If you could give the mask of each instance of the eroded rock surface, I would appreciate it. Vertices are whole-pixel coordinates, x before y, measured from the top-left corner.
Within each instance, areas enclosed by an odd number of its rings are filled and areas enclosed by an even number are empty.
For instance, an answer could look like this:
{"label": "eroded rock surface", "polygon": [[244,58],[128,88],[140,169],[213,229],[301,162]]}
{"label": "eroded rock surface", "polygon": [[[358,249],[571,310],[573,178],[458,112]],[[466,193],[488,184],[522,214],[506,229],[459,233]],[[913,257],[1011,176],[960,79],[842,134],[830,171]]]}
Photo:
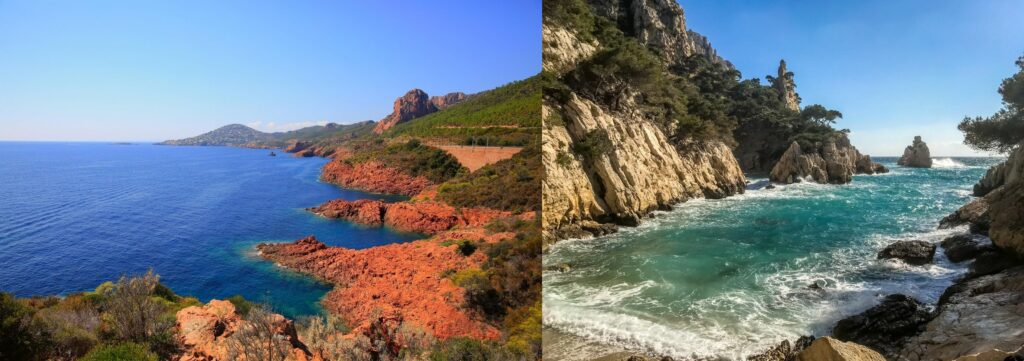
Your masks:
{"label": "eroded rock surface", "polygon": [[952,360],[960,357],[995,350],[1012,351],[1024,347],[1024,272],[1024,265],[1006,271],[961,282],[947,289],[941,300],[937,316],[929,322],[921,333],[909,339],[899,355],[900,359],[929,361]]}
{"label": "eroded rock surface", "polygon": [[879,304],[857,315],[840,320],[832,330],[832,337],[840,340],[854,342],[871,348],[891,358],[899,354],[902,346],[907,339],[919,333],[932,316],[925,305],[910,297],[898,294],[888,296]]}
{"label": "eroded rock surface", "polygon": [[414,196],[433,184],[427,178],[420,176],[412,176],[396,169],[388,167],[379,162],[370,161],[353,164],[343,160],[338,159],[325,164],[322,169],[321,180],[338,185],[342,187],[377,193],[405,195]]}
{"label": "eroded rock surface", "polygon": [[897,164],[903,166],[921,168],[930,168],[932,165],[932,161],[929,150],[925,142],[923,142],[920,136],[915,136],[912,144],[906,147],[904,153],[898,161]]}
{"label": "eroded rock surface", "polygon": [[[206,305],[194,306],[187,307],[177,312],[176,319],[177,337],[182,346],[183,352],[178,361],[200,361],[233,360],[231,349],[232,335],[240,330],[247,322],[237,313],[234,305],[230,301],[212,300]],[[281,337],[291,344],[292,350],[289,360],[307,360],[309,356],[305,346],[299,340],[293,322],[278,314],[271,314],[273,332]]]}
{"label": "eroded rock surface", "polygon": [[823,337],[816,340],[798,355],[797,360],[802,361],[886,361],[885,357],[871,349],[861,345],[851,342],[845,342],[829,337]]}
{"label": "eroded rock surface", "polygon": [[945,254],[950,261],[955,262],[961,262],[975,258],[982,253],[988,250],[993,250],[992,243],[983,236],[968,234],[958,234],[946,238],[940,244],[943,249]]}
{"label": "eroded rock surface", "polygon": [[836,134],[815,149],[805,149],[798,143],[794,141],[771,170],[770,181],[788,184],[798,182],[803,179],[810,179],[817,183],[844,184],[850,182],[854,174],[866,174],[883,173],[888,171],[885,167],[871,161],[870,157],[862,154],[851,144],[845,134]]}
{"label": "eroded rock surface", "polygon": [[878,259],[898,259],[906,263],[914,265],[921,265],[931,263],[933,259],[936,249],[936,245],[920,240],[907,240],[896,242],[888,246],[878,253]]}
{"label": "eroded rock surface", "polygon": [[464,290],[449,279],[447,275],[469,268],[479,268],[487,258],[482,252],[475,252],[467,257],[457,250],[458,245],[431,240],[425,240],[380,246],[362,250],[355,250],[338,247],[329,247],[312,236],[291,243],[277,244],[260,244],[258,248],[262,256],[288,268],[313,275],[336,285],[323,301],[326,310],[341,316],[358,331],[368,326],[375,314],[400,315],[405,321],[424,328],[440,339],[462,336],[495,340],[501,333],[474,311],[465,308]]}
{"label": "eroded rock surface", "polygon": [[483,208],[458,208],[439,202],[429,201],[388,203],[376,200],[362,200],[350,201],[339,199],[330,201],[308,210],[326,218],[344,219],[366,225],[383,225],[404,231],[428,234],[433,235],[457,227],[481,227],[493,220],[500,217],[511,217],[513,213]]}
{"label": "eroded rock surface", "polygon": [[374,129],[375,133],[380,134],[396,125],[437,111],[438,109],[431,100],[427,93],[419,89],[413,89],[395,100],[392,113],[378,122]]}

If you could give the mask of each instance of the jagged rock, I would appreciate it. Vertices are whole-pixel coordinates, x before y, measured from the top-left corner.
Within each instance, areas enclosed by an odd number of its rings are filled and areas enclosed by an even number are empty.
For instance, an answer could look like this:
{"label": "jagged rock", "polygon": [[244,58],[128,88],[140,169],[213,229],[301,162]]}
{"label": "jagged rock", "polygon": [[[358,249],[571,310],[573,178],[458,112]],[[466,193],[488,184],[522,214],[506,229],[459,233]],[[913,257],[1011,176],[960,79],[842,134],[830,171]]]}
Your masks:
{"label": "jagged rock", "polygon": [[987,170],[986,174],[973,187],[973,192],[975,196],[982,197],[1005,184],[1017,182],[1024,176],[1024,144],[1017,146],[1017,149],[1012,152],[1007,160],[994,166]]}
{"label": "jagged rock", "polygon": [[[246,322],[236,311],[235,307],[230,301],[212,300],[206,305],[186,307],[176,313],[176,321],[177,337],[182,347],[182,353],[178,361],[231,360],[230,338],[244,326]],[[278,314],[272,314],[272,331],[292,345],[292,353],[296,360],[304,360],[309,356],[306,347],[299,339],[293,322]]]}
{"label": "jagged rock", "polygon": [[1024,361],[1024,347],[1015,350],[1006,351],[995,349],[970,355],[960,356],[952,361]]}
{"label": "jagged rock", "polygon": [[[545,121],[542,159],[547,173],[542,182],[545,239],[557,239],[559,229],[586,221],[634,225],[644,216],[656,210],[665,209],[674,203],[696,197],[718,198],[745,191],[745,178],[728,146],[717,141],[678,148],[669,141],[662,129],[642,115],[630,98],[623,101],[624,113],[612,113],[592,101],[570,94],[569,99],[559,108],[546,103],[543,110]],[[597,154],[581,155],[573,152],[573,143],[593,141],[592,137],[601,137],[608,149]],[[559,117],[563,125],[550,123],[551,117]]]}
{"label": "jagged rock", "polygon": [[797,360],[798,354],[811,345],[815,339],[813,336],[802,336],[791,344],[788,340],[784,340],[778,345],[758,354],[747,357],[747,361],[793,361]]}
{"label": "jagged rock", "polygon": [[917,240],[908,240],[896,242],[888,246],[878,253],[877,259],[898,259],[906,263],[914,265],[921,265],[931,263],[934,257],[936,246],[928,242]]}
{"label": "jagged rock", "polygon": [[1015,266],[1021,264],[1020,260],[1012,254],[1006,251],[996,248],[984,250],[975,257],[975,261],[971,264],[969,269],[968,278],[974,278],[987,275],[995,274],[1004,270]]}
{"label": "jagged rock", "polygon": [[910,338],[899,354],[899,360],[951,360],[966,356],[994,350],[1010,351],[1019,349],[1024,343],[1024,294],[1024,266],[1019,266],[999,273],[961,281],[949,288],[940,300],[938,315],[928,323],[920,334]]}
{"label": "jagged rock", "polygon": [[944,217],[940,222],[939,228],[949,228],[965,224],[970,224],[971,233],[987,235],[990,227],[989,208],[989,202],[984,198],[976,198],[948,216]]}
{"label": "jagged rock", "polygon": [[545,22],[542,27],[542,33],[543,49],[542,53],[543,61],[543,69],[554,74],[562,74],[567,71],[572,69],[580,62],[590,57],[597,51],[599,44],[595,41],[583,42],[571,31],[559,26],[549,24]]}
{"label": "jagged rock", "polygon": [[933,317],[924,305],[914,299],[904,295],[894,294],[888,296],[879,304],[857,315],[840,320],[832,330],[832,336],[839,340],[850,341],[869,347],[891,358],[896,356],[907,339],[921,332],[923,325]]}
{"label": "jagged rock", "polygon": [[945,254],[950,261],[957,263],[976,258],[980,254],[985,251],[993,249],[991,243],[982,237],[976,235],[966,234],[958,234],[946,238],[939,244],[943,249]]}
{"label": "jagged rock", "polygon": [[386,203],[381,201],[364,199],[353,201],[349,201],[342,199],[335,199],[307,210],[327,218],[344,219],[366,225],[380,226],[384,225],[402,231],[422,233],[433,235],[457,227],[482,227],[496,218],[513,216],[511,212],[482,208],[456,208],[444,203],[431,201]]}
{"label": "jagged rock", "polygon": [[396,125],[437,111],[438,109],[425,92],[419,89],[413,89],[395,100],[392,113],[378,122],[374,129],[375,134],[380,134]]}
{"label": "jagged rock", "polygon": [[853,174],[883,172],[885,168],[870,161],[870,157],[861,154],[850,143],[845,134],[837,133],[817,149],[803,149],[799,143],[794,141],[775,165],[770,174],[770,181],[788,184],[798,182],[803,178],[809,177],[818,183],[844,184],[851,182]]}
{"label": "jagged rock", "polygon": [[430,98],[430,102],[439,110],[445,109],[449,106],[454,105],[463,101],[469,97],[466,94],[461,92],[454,92],[439,96],[434,96]]}
{"label": "jagged rock", "polygon": [[[396,315],[412,325],[424,328],[441,340],[453,337],[470,337],[493,341],[501,336],[501,332],[481,318],[477,312],[466,307],[466,292],[443,273],[456,272],[471,268],[480,268],[487,259],[486,252],[475,252],[468,256],[456,251],[459,246],[444,238],[397,243],[357,250],[338,247],[329,247],[312,236],[290,243],[257,245],[261,256],[287,268],[310,274],[338,286],[323,298],[322,302],[328,311],[343,317],[356,332],[367,329],[373,320],[382,315]],[[451,236],[481,242],[486,240],[469,238],[467,232]]]}
{"label": "jagged rock", "polygon": [[336,184],[343,187],[377,193],[394,194],[413,196],[433,185],[431,181],[421,176],[412,176],[396,169],[388,167],[378,161],[370,161],[353,164],[343,160],[334,160],[324,165],[321,172],[321,179],[325,182]]}
{"label": "jagged rock", "polygon": [[903,166],[921,168],[930,168],[932,165],[932,161],[929,150],[925,142],[923,142],[920,136],[915,136],[912,145],[906,147],[904,153],[898,161],[897,164]]}
{"label": "jagged rock", "polygon": [[845,342],[829,337],[823,337],[816,340],[797,356],[797,360],[802,361],[885,361],[886,359],[881,354],[861,345],[851,342]]}
{"label": "jagged rock", "polygon": [[702,55],[713,63],[722,63],[731,66],[715,52],[706,38],[694,32],[687,30],[684,11],[677,2],[669,0],[590,0],[590,4],[598,15],[615,21],[620,29],[628,36],[634,37],[643,45],[654,50],[669,65],[680,65],[689,56],[697,54]]}
{"label": "jagged rock", "polygon": [[800,99],[795,90],[796,86],[793,77],[793,73],[787,70],[786,62],[781,59],[777,71],[776,81],[774,85],[779,92],[779,94],[783,103],[788,109],[799,112],[800,110]]}

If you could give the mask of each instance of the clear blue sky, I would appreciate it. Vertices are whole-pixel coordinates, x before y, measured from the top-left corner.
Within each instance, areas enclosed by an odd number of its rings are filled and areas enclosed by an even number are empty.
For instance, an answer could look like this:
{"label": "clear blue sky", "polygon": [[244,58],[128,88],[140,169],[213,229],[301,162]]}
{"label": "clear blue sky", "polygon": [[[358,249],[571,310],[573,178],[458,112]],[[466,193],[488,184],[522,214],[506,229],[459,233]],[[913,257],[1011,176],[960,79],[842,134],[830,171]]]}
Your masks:
{"label": "clear blue sky", "polygon": [[922,135],[934,155],[969,155],[975,153],[962,144],[962,136],[955,127],[964,116],[991,115],[1001,106],[997,88],[1002,79],[1017,71],[1013,61],[1024,53],[1024,1],[1014,0],[955,1],[895,0],[817,1],[737,1],[679,0],[686,13],[688,27],[707,36],[720,55],[733,62],[746,78],[775,74],[779,58],[784,58],[793,73],[804,105],[818,103],[841,111],[845,115],[837,126],[852,129],[852,141],[862,152],[873,155],[899,155],[915,135]]}
{"label": "clear blue sky", "polygon": [[541,1],[214,1],[71,1],[0,0],[0,140],[161,140],[195,135],[229,123],[255,124],[263,130],[275,130],[328,120],[342,123],[381,118],[389,113],[393,100],[415,86],[433,95],[454,91],[477,92],[531,76],[541,70]]}

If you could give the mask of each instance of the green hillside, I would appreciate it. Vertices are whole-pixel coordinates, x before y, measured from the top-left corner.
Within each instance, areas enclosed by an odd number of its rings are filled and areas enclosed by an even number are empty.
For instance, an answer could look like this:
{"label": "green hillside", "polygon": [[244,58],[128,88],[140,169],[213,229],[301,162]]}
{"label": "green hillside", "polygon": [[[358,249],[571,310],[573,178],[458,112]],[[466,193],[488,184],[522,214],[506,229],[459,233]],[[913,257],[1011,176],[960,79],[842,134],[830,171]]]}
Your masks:
{"label": "green hillside", "polygon": [[474,95],[462,102],[438,112],[395,126],[382,135],[386,137],[400,137],[404,136],[436,139],[452,143],[467,144],[510,145],[523,145],[537,137],[541,123],[540,107],[541,97],[540,75],[510,83],[497,88]]}

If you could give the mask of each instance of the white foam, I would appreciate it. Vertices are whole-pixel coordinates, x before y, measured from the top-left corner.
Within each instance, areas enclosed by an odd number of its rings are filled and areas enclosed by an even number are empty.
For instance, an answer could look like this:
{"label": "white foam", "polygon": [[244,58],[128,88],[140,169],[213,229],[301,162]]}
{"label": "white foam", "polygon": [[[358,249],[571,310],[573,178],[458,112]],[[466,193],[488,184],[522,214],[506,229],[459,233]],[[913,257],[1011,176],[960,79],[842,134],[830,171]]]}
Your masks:
{"label": "white foam", "polygon": [[963,163],[962,163],[951,158],[934,158],[932,161],[932,168],[964,168],[969,167]]}

